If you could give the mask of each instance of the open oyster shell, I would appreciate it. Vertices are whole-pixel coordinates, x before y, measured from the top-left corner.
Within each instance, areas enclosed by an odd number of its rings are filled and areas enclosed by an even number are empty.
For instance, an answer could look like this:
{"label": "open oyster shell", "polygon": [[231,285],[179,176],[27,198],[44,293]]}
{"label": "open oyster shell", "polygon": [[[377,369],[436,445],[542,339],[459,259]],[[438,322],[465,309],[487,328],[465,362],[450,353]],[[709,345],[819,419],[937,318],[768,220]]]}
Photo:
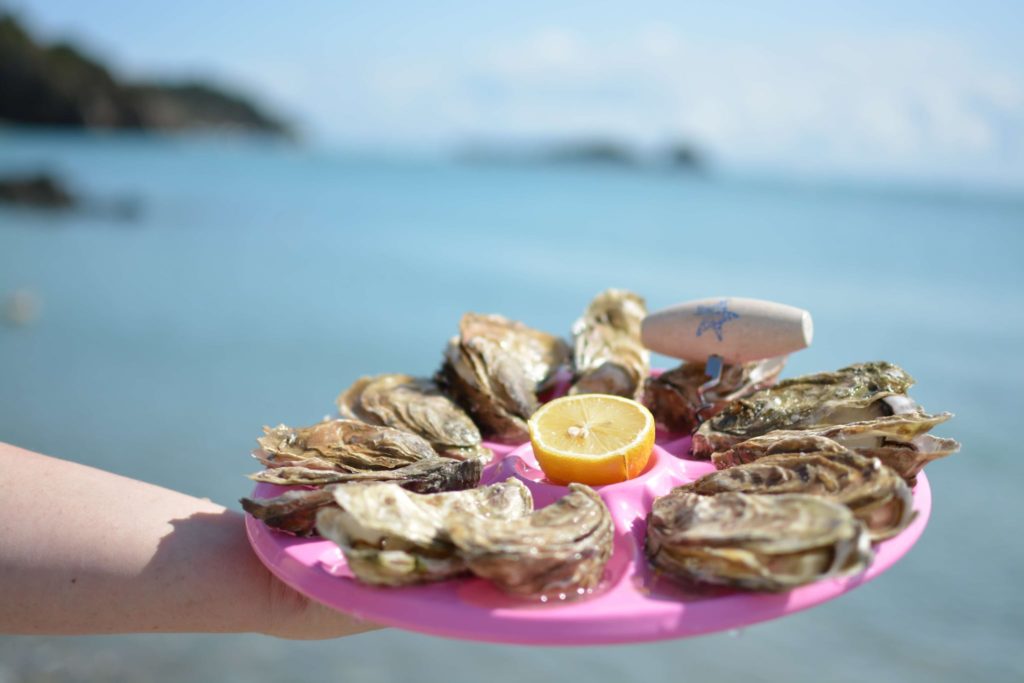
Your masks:
{"label": "open oyster shell", "polygon": [[864,527],[847,507],[816,496],[803,494],[761,495],[730,493],[707,496],[676,490],[655,500],[648,521],[645,551],[650,562],[657,569],[683,581],[715,584],[760,591],[783,591],[827,577],[856,573],[866,568],[872,559],[869,537]]}
{"label": "open oyster shell", "polygon": [[614,529],[609,510],[594,490],[582,484],[570,484],[568,495],[526,517],[497,521],[465,515],[450,517],[450,537],[474,574],[491,580],[507,593],[529,597],[575,597],[597,587],[612,551]]}
{"label": "open oyster shell", "polygon": [[866,420],[911,410],[917,406],[904,395],[914,380],[902,369],[891,363],[880,361],[853,365],[834,372],[820,373],[784,380],[776,385],[730,403],[717,415],[700,426],[693,439],[693,456],[707,458],[714,452],[724,450],[737,443],[779,429],[801,429],[813,426],[834,425]]}
{"label": "open oyster shell", "polygon": [[618,289],[609,289],[600,293],[592,300],[583,316],[573,324],[575,380],[568,393],[597,393],[610,394],[636,399],[642,391],[642,383],[649,373],[650,353],[642,344],[640,338],[641,323],[646,314],[646,305],[643,298],[629,291]]}
{"label": "open oyster shell", "polygon": [[264,436],[257,440],[261,448],[253,454],[268,468],[292,466],[348,472],[399,468],[418,461],[439,458],[429,443],[417,435],[393,428],[370,425],[354,420],[337,419],[325,421],[306,428],[291,428],[282,424],[275,428],[264,427]]}
{"label": "open oyster shell", "polygon": [[411,432],[425,438],[440,455],[461,460],[484,457],[489,461],[493,454],[483,446],[480,432],[467,413],[441,391],[433,380],[401,374],[385,374],[361,378],[338,397],[337,403],[341,417],[371,424],[395,428]]}
{"label": "open oyster shell", "polygon": [[724,365],[719,384],[705,392],[704,398],[710,406],[697,415],[702,403],[697,391],[707,380],[704,363],[687,362],[656,377],[650,377],[645,380],[643,402],[651,411],[657,421],[672,432],[691,433],[700,423],[699,417],[707,419],[716,415],[730,402],[774,384],[786,361],[786,356],[772,358],[735,365]]}
{"label": "open oyster shell", "polygon": [[735,444],[726,450],[713,453],[711,458],[716,467],[720,469],[754,461],[767,455],[849,448],[864,456],[878,458],[884,464],[894,470],[911,485],[915,484],[916,476],[927,463],[954,453],[961,447],[954,439],[937,438],[927,433],[930,429],[952,417],[951,412],[932,415],[916,411],[839,425],[829,425],[797,430],[778,430]]}
{"label": "open oyster shell", "polygon": [[317,528],[320,534],[338,544],[346,558],[350,569],[363,582],[379,585],[396,586],[446,579],[465,572],[466,564],[451,541],[448,530],[457,519],[503,520],[520,518],[532,511],[532,497],[526,486],[515,478],[489,486],[462,491],[431,494],[413,494],[392,483],[346,484],[332,489],[337,507],[324,508],[317,514]]}
{"label": "open oyster shell", "polygon": [[894,536],[904,529],[914,517],[911,489],[898,474],[875,458],[867,458],[842,447],[835,449],[764,456],[756,461],[713,472],[676,489],[702,495],[712,495],[728,492],[755,494],[776,494],[799,493],[815,495],[846,505],[867,528],[873,540],[880,540]]}
{"label": "open oyster shell", "polygon": [[446,349],[444,362],[437,379],[440,385],[470,414],[485,436],[505,442],[521,442],[528,438],[526,421],[539,406],[537,395],[551,385],[558,370],[569,362],[569,348],[563,340],[501,316],[467,313],[461,319],[459,336],[452,339]]}

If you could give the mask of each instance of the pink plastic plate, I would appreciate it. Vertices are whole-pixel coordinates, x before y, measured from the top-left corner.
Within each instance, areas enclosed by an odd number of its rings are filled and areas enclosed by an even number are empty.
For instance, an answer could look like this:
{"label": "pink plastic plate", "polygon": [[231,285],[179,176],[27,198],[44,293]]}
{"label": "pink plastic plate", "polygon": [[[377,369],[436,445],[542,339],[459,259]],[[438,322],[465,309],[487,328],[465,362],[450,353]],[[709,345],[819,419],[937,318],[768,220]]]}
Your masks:
{"label": "pink plastic plate", "polygon": [[[484,579],[467,578],[414,587],[382,588],[363,585],[353,578],[337,545],[320,538],[299,538],[272,530],[248,515],[247,532],[254,550],[266,566],[284,582],[313,599],[331,607],[374,622],[440,636],[490,642],[544,645],[573,645],[638,642],[684,637],[736,628],[790,614],[840,596],[886,571],[914,545],[926,526],[931,506],[930,485],[922,473],[914,490],[915,521],[899,535],[876,546],[874,563],[861,575],[820,581],[782,594],[752,593],[723,590],[688,592],[650,571],[643,555],[646,516],[655,497],[713,470],[712,463],[687,459],[690,438],[659,434],[650,465],[637,479],[597,488],[615,520],[615,546],[601,586],[592,594],[576,600],[525,601],[506,596]],[[530,488],[539,509],[565,494],[565,488],[546,483],[528,444],[515,448],[491,443],[496,459],[484,470],[484,485],[515,476]],[[258,497],[275,496],[285,488],[260,483],[253,494]]]}

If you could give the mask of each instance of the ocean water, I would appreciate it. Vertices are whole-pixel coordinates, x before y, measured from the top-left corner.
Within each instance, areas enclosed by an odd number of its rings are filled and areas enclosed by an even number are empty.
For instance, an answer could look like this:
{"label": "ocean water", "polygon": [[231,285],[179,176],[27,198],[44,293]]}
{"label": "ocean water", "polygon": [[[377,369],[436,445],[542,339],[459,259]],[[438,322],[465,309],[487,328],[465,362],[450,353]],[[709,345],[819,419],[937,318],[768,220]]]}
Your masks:
{"label": "ocean water", "polygon": [[930,524],[915,549],[881,578],[827,605],[735,633],[633,646],[544,649],[464,643],[391,630],[326,643],[291,643],[258,636],[130,636],[74,638],[0,638],[0,681],[83,680],[237,681],[547,680],[568,675],[594,681],[698,680],[791,681],[1016,681],[1024,677],[1021,501],[1024,461],[1017,452],[1024,376],[1024,196],[717,175],[697,177],[618,169],[475,166],[423,158],[384,158],[243,139],[88,136],[0,131],[0,170],[51,168],[100,204],[130,197],[140,208],[134,220],[112,216],[101,207],[64,215],[0,208],[0,302],[25,291],[40,304],[34,325],[0,325],[0,440],[214,499],[229,506],[249,491],[250,450],[263,424],[311,422],[332,411],[334,396],[360,375],[388,371],[430,374],[463,311],[498,312],[564,334],[594,294],[609,285],[634,289],[655,309],[686,299],[724,294],[772,299],[807,308],[815,315],[815,344],[791,358],[785,377],[885,358],[903,365],[919,382],[911,392],[928,410],[957,413],[935,433],[960,439],[964,451],[929,467],[935,503]]}

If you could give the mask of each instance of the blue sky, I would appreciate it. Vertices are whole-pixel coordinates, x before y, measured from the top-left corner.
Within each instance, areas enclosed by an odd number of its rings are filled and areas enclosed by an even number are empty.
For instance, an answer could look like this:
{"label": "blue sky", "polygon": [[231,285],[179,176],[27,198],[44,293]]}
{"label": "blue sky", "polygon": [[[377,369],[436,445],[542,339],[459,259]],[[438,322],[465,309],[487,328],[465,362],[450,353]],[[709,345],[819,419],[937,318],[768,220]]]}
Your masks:
{"label": "blue sky", "polygon": [[779,3],[679,3],[515,2],[349,3],[307,0],[283,3],[181,0],[160,4],[123,1],[7,1],[46,37],[74,36],[129,76],[208,76],[241,86],[294,119],[313,141],[347,146],[434,149],[478,139],[525,139],[598,136],[619,137],[650,148],[674,139],[694,140],[724,166],[801,173],[1024,187],[1024,2]]}

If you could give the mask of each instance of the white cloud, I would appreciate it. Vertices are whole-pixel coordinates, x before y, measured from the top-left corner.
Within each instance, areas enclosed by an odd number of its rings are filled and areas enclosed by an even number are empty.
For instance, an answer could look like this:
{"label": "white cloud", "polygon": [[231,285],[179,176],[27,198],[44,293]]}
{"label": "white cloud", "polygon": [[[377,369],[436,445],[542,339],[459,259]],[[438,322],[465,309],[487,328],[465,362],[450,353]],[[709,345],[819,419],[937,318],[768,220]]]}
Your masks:
{"label": "white cloud", "polygon": [[524,77],[530,79],[577,75],[587,72],[592,58],[592,51],[575,32],[550,27],[539,30],[520,42],[497,48],[487,58],[488,66],[497,72],[511,78]]}
{"label": "white cloud", "polygon": [[651,144],[674,138],[692,139],[728,165],[769,165],[800,170],[867,173],[882,172],[913,176],[992,179],[1024,184],[1024,73],[1000,71],[948,36],[929,34],[811,37],[774,46],[701,41],[670,25],[653,25],[606,42],[568,29],[550,27],[483,49],[472,62],[408,57],[362,66],[363,79],[348,85],[346,120],[331,127],[340,134],[411,140],[458,140],[468,137],[514,137],[606,134]]}

